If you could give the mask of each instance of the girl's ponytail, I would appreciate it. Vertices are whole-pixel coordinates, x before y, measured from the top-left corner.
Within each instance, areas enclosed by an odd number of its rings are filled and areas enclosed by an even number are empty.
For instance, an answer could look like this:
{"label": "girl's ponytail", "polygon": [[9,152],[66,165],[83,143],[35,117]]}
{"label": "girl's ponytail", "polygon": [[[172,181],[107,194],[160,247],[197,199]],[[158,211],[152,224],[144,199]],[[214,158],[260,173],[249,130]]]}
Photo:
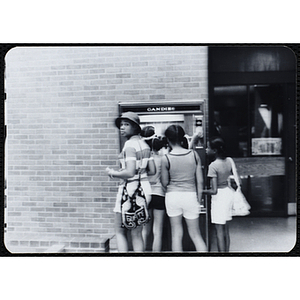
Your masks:
{"label": "girl's ponytail", "polygon": [[225,143],[223,139],[219,137],[212,137],[210,141],[210,148],[214,150],[218,153],[219,157],[224,158],[226,157],[226,150]]}
{"label": "girl's ponytail", "polygon": [[179,125],[171,125],[166,129],[165,134],[166,138],[172,143],[181,145],[186,143],[185,138],[185,133],[183,128]]}
{"label": "girl's ponytail", "polygon": [[186,137],[184,136],[183,136],[181,141],[180,144],[183,148],[188,149],[189,147],[188,141]]}

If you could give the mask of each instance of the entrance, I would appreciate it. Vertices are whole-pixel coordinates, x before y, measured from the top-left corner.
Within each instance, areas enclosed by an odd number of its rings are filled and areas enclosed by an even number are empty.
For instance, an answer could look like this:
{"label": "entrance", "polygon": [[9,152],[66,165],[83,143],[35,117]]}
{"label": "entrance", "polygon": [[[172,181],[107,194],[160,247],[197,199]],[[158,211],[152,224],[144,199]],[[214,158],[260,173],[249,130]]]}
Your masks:
{"label": "entrance", "polygon": [[[181,125],[185,131],[187,139],[189,143],[189,147],[194,149],[201,158],[204,181],[206,177],[206,158],[205,151],[206,147],[207,125],[207,120],[205,112],[206,108],[206,104],[204,100],[194,100],[192,101],[179,101],[165,102],[161,104],[145,103],[125,103],[123,102],[119,103],[119,110],[120,114],[129,111],[133,111],[139,115],[141,123],[141,128],[148,126],[153,126],[155,129],[155,134],[158,136],[164,136],[165,131],[169,125]],[[209,212],[207,197],[203,196],[201,207],[199,222],[200,222],[200,228],[203,238],[209,246],[208,221]],[[166,215],[165,220],[163,238],[163,251],[171,251],[171,236],[169,220]],[[184,232],[183,247],[183,251],[194,251],[194,246],[188,235],[186,225],[183,219]],[[151,235],[145,249],[147,250],[151,249],[152,238]],[[124,142],[120,136],[120,146],[122,149]],[[163,150],[162,155],[165,153]]]}
{"label": "entrance", "polygon": [[239,174],[242,178],[242,188],[251,207],[251,216],[286,216],[296,214],[295,179],[296,121],[296,93],[296,62],[294,53],[288,47],[209,47],[209,121],[209,136],[222,136],[226,144],[227,155],[233,157],[237,165]]}

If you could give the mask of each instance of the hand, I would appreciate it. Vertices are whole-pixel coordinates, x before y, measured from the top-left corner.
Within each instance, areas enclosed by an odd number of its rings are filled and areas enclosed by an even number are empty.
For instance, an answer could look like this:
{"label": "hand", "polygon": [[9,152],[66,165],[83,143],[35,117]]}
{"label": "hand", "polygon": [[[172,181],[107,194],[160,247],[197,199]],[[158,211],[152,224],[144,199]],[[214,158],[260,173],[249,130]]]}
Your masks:
{"label": "hand", "polygon": [[114,169],[108,167],[105,169],[108,175],[112,178],[113,178],[113,175]]}
{"label": "hand", "polygon": [[201,204],[202,200],[202,195],[197,195],[198,200],[197,198],[199,204]]}

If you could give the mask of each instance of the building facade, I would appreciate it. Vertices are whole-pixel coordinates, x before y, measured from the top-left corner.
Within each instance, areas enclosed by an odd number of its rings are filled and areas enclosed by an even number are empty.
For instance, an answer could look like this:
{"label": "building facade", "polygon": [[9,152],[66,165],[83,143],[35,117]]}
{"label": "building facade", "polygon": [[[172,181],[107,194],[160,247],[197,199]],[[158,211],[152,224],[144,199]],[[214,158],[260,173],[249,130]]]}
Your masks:
{"label": "building facade", "polygon": [[[277,93],[272,84],[282,83],[285,71],[294,74],[293,63],[287,66],[288,70],[282,70],[278,63],[282,61],[281,54],[273,56],[273,62],[268,55],[253,55],[259,52],[244,53],[234,69],[235,56],[221,57],[226,53],[219,48],[214,49],[204,46],[125,46],[15,47],[6,54],[5,61],[6,124],[7,128],[5,169],[6,181],[6,196],[5,219],[6,226],[5,243],[8,250],[14,253],[51,251],[51,246],[62,245],[74,251],[78,249],[85,251],[103,251],[102,243],[114,235],[114,207],[118,181],[109,179],[105,171],[106,166],[119,168],[117,159],[121,145],[118,131],[113,122],[124,106],[142,109],[150,103],[153,110],[171,103],[203,103],[204,126],[208,137],[214,135],[216,119],[232,106],[235,111],[239,106],[243,112],[248,109],[247,103],[235,104],[241,93],[247,99],[253,95],[249,92],[253,85],[271,84],[270,92]],[[289,203],[295,203],[295,199],[287,197],[288,183],[293,179],[293,171],[289,171],[287,180],[286,161],[292,154],[286,152],[287,143],[279,139],[278,132],[268,140],[269,145],[284,142],[278,153],[263,153],[254,156],[250,149],[264,150],[267,144],[261,139],[253,142],[264,143],[261,147],[247,146],[251,138],[247,134],[238,139],[244,128],[240,128],[231,136],[237,147],[232,146],[230,155],[237,158],[238,167],[246,183],[247,193],[256,186],[248,167],[259,159],[263,169],[265,160],[281,176],[279,180],[284,198],[280,204],[279,215],[295,214],[295,209],[288,212]],[[293,111],[296,95],[291,92],[296,82],[291,79],[288,96],[281,91],[280,101],[285,103],[285,96],[290,98],[288,112]],[[254,82],[266,70],[278,79],[272,82]],[[278,123],[285,124],[289,114],[277,110],[275,127],[282,129]],[[254,57],[254,70],[248,69],[246,63],[249,56]],[[253,115],[258,128],[264,130],[260,115]],[[268,212],[258,205],[253,202],[257,213]],[[221,123],[225,133],[228,119]],[[294,119],[284,129],[286,133],[293,124]],[[262,180],[270,180],[266,170]],[[240,127],[250,128],[248,123]],[[272,195],[266,195],[269,202]],[[255,105],[265,104],[257,101]],[[222,98],[226,104],[222,107]],[[265,196],[261,194],[254,199]],[[258,139],[263,136],[252,136]],[[236,154],[235,149],[241,149]]]}
{"label": "building facade", "polygon": [[5,59],[6,67],[5,76],[7,140],[6,141],[6,157],[7,205],[5,210],[6,234],[6,247],[12,252],[47,251],[47,248],[59,242],[71,247],[97,247],[100,240],[113,236],[114,215],[113,210],[118,182],[110,180],[105,171],[106,166],[118,168],[117,158],[120,148],[118,131],[114,124],[114,120],[119,114],[119,102],[150,102],[154,104],[172,100],[207,99],[208,95],[207,56],[207,47],[186,46],[170,47],[128,47],[16,47],[8,52]]}

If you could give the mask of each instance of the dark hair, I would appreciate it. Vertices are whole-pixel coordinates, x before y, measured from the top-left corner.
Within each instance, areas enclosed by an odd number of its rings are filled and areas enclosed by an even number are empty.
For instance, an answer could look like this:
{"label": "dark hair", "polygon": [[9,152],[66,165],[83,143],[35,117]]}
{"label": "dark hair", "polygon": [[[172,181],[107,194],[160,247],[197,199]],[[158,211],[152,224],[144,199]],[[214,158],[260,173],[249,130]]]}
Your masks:
{"label": "dark hair", "polygon": [[146,127],[142,128],[141,132],[141,136],[143,137],[147,137],[145,138],[153,136],[155,133],[155,128],[152,126],[144,126]]}
{"label": "dark hair", "polygon": [[181,141],[181,146],[186,149],[189,149],[189,144],[187,139],[184,135],[182,142]]}
{"label": "dark hair", "polygon": [[155,151],[159,151],[160,150],[164,147],[165,147],[165,140],[161,137],[154,137],[152,140],[151,147],[150,145],[151,150]]}
{"label": "dark hair", "polygon": [[138,135],[139,133],[140,135],[141,130],[140,126],[133,122],[129,120],[129,121],[132,125],[134,129],[134,133]]}
{"label": "dark hair", "polygon": [[151,150],[155,151],[159,151],[160,150],[164,147],[166,147],[167,142],[165,137],[157,136],[155,134],[155,128],[152,126],[145,126],[141,131],[141,136],[145,138],[145,142],[147,143]]}
{"label": "dark hair", "polygon": [[165,134],[166,138],[173,144],[178,144],[182,146],[184,145],[185,141],[185,132],[183,128],[179,125],[171,125],[166,129]]}
{"label": "dark hair", "polygon": [[152,139],[146,139],[154,135],[155,133],[155,128],[152,126],[144,126],[146,127],[142,128],[140,135],[145,138],[146,138],[145,141],[152,150]]}
{"label": "dark hair", "polygon": [[223,139],[219,137],[212,137],[210,140],[210,148],[213,150],[215,150],[220,158],[225,158],[225,143]]}

